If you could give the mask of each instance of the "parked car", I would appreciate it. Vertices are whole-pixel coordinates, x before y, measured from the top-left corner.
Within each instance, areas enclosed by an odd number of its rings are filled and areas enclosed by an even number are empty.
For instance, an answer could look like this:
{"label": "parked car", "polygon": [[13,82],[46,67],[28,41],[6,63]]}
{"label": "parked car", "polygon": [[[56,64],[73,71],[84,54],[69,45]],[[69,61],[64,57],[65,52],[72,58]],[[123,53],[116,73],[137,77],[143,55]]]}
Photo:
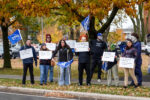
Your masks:
{"label": "parked car", "polygon": [[150,43],[146,43],[148,44],[145,46],[145,51],[146,55],[149,55],[150,53]]}
{"label": "parked car", "polygon": [[17,43],[16,45],[12,45],[10,49],[12,52],[12,58],[14,59],[18,57],[19,57],[19,51],[21,47],[21,46],[22,45]]}

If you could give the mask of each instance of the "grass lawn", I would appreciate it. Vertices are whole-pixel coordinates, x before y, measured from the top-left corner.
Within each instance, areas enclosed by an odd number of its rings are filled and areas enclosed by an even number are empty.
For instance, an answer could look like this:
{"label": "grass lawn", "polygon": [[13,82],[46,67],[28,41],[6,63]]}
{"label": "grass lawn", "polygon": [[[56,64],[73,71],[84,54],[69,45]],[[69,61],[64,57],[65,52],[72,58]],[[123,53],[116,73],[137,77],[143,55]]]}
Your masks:
{"label": "grass lawn", "polygon": [[55,83],[49,83],[46,85],[41,86],[37,80],[35,84],[36,85],[31,85],[29,81],[27,81],[27,85],[23,86],[21,84],[21,80],[4,79],[0,79],[0,84],[3,86],[8,86],[25,87],[32,88],[41,89],[54,90],[71,91],[85,92],[92,93],[110,94],[114,95],[118,95],[133,96],[146,97],[150,97],[150,88],[140,87],[136,88],[136,89],[132,87],[125,89],[122,87],[114,87],[116,86],[109,87],[105,85],[93,85],[89,86],[83,85],[84,86],[79,86],[76,84],[75,83],[70,85],[71,86],[58,86],[58,84],[54,82]]}
{"label": "grass lawn", "polygon": [[[12,65],[12,69],[0,69],[0,74],[13,75],[22,75],[23,72],[22,67],[23,69],[22,62],[20,59],[12,59],[11,61]],[[72,78],[78,78],[78,62],[76,58],[71,67],[71,73],[72,71],[71,75],[72,73]],[[145,76],[147,74],[148,60],[149,60],[148,56],[144,55],[141,57],[143,58],[142,71]],[[40,75],[39,64],[37,68],[36,66],[34,69],[34,74],[35,76],[39,76]],[[57,77],[58,75],[58,66],[55,66],[54,69],[54,77]],[[121,68],[119,68],[119,76],[122,77],[123,77],[124,73],[123,74],[123,69]],[[2,58],[1,60],[0,58],[0,68],[2,68],[3,62]],[[95,80],[97,77],[97,73],[95,73],[93,77]],[[106,75],[102,74],[102,78],[106,78]],[[85,79],[85,75],[84,73],[84,77]],[[29,73],[28,74],[29,76]]]}

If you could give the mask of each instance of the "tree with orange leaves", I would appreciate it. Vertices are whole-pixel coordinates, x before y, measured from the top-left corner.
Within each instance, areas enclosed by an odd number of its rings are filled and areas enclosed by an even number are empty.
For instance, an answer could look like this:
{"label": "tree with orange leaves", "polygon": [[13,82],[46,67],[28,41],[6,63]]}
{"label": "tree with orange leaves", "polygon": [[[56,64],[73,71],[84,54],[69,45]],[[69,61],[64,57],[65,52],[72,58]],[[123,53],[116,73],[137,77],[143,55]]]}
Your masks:
{"label": "tree with orange leaves", "polygon": [[[56,17],[66,24],[70,25],[70,26],[76,22],[76,21],[81,22],[86,16],[90,15],[90,29],[88,33],[90,39],[95,39],[98,32],[102,33],[106,32],[105,31],[110,25],[113,20],[119,9],[124,9],[127,14],[134,16],[136,15],[136,12],[135,5],[138,4],[142,3],[145,0],[37,0],[18,0],[20,4],[19,4],[21,8],[23,8],[25,15],[40,15],[46,16],[48,15]],[[101,28],[97,30],[96,31],[95,24],[96,24],[95,21],[96,17],[99,21],[100,26],[101,24]],[[41,12],[44,12],[47,11],[46,15]],[[42,4],[42,8],[41,6]]]}

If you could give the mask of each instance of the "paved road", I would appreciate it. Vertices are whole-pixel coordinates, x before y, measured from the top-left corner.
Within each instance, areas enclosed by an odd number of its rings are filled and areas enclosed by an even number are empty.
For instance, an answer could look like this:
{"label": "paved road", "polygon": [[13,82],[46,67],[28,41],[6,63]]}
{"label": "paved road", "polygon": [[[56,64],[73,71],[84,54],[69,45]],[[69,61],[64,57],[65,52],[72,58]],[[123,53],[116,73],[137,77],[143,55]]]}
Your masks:
{"label": "paved road", "polygon": [[4,92],[0,92],[0,100],[75,100],[77,99],[72,99],[60,98],[50,97],[46,97],[34,95],[20,94],[12,93]]}

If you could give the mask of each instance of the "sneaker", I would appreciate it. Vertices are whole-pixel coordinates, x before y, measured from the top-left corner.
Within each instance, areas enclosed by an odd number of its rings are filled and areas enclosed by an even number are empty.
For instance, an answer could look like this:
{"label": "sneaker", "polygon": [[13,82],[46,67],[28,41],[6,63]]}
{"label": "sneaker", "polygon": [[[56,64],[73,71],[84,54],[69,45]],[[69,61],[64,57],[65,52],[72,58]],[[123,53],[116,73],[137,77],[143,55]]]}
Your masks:
{"label": "sneaker", "polygon": [[101,81],[101,79],[99,79],[96,81],[100,83]]}

